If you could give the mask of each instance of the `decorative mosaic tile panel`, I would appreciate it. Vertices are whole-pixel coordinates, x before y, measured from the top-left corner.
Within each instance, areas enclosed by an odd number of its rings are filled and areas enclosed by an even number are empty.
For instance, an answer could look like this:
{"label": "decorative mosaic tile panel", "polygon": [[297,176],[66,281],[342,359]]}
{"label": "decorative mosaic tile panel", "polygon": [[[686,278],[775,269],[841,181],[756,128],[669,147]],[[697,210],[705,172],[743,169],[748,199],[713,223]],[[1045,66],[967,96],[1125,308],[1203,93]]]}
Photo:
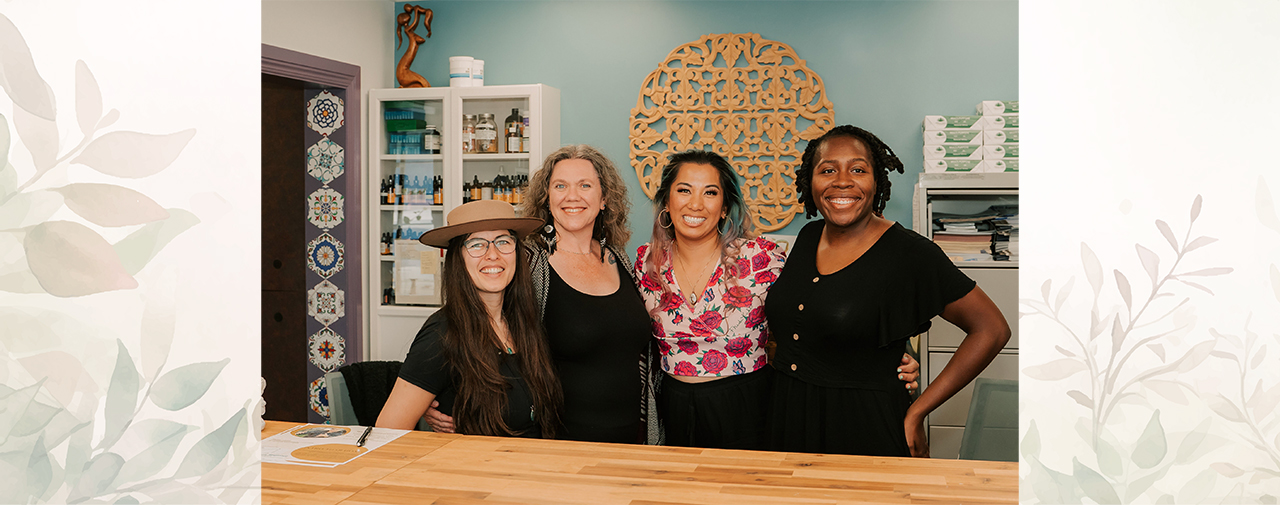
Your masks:
{"label": "decorative mosaic tile panel", "polygon": [[326,279],[317,284],[315,288],[308,290],[308,314],[325,326],[329,326],[340,318],[345,316],[345,292]]}
{"label": "decorative mosaic tile panel", "polygon": [[327,137],[323,137],[315,144],[308,148],[306,161],[308,173],[326,186],[344,173],[344,148]]}
{"label": "decorative mosaic tile panel", "polygon": [[325,328],[309,337],[309,359],[311,363],[327,373],[335,370],[343,365],[345,361],[345,339],[330,328]]}
{"label": "decorative mosaic tile panel", "polygon": [[318,414],[326,418],[329,418],[329,402],[325,378],[322,376],[310,383],[309,390],[309,407]]}
{"label": "decorative mosaic tile panel", "polygon": [[339,192],[329,188],[322,188],[310,194],[308,201],[308,220],[314,225],[323,230],[329,230],[342,223],[345,218],[343,210],[344,198]]}
{"label": "decorative mosaic tile panel", "polygon": [[307,110],[307,127],[323,135],[327,136],[344,125],[344,103],[342,99],[326,91],[323,91],[308,101]]}
{"label": "decorative mosaic tile panel", "polygon": [[307,267],[323,278],[328,278],[344,268],[345,260],[344,245],[329,233],[324,233],[309,242],[307,248]]}

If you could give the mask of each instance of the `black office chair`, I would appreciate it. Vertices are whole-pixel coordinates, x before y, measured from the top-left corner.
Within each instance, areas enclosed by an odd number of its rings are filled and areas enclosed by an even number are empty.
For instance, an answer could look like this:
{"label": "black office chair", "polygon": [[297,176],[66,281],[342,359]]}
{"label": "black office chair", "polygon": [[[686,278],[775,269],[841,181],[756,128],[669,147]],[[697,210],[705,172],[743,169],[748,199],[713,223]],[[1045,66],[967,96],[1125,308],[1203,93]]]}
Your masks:
{"label": "black office chair", "polygon": [[[325,375],[330,411],[330,423],[336,425],[371,426],[375,424],[378,415],[385,404],[395,383],[402,363],[398,361],[369,361],[349,364]],[[429,426],[422,420],[418,421],[418,430],[431,431]]]}
{"label": "black office chair", "polygon": [[1008,380],[979,378],[975,382],[975,386],[959,451],[959,459],[1018,462],[1018,385],[1016,380]]}

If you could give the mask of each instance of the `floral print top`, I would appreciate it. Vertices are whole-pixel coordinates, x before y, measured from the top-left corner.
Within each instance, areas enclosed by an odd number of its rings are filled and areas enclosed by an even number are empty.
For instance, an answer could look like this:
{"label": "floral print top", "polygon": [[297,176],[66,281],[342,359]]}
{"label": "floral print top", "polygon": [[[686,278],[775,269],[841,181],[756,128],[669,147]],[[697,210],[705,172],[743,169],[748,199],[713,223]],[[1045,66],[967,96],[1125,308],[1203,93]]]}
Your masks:
{"label": "floral print top", "polygon": [[638,247],[634,275],[652,321],[652,331],[662,354],[661,365],[665,373],[680,376],[722,376],[744,374],[766,366],[767,358],[764,347],[770,338],[763,309],[767,293],[783,267],[785,256],[776,243],[764,238],[748,240],[739,250],[735,279],[726,278],[729,273],[723,264],[718,265],[701,294],[692,307],[677,282],[670,257],[657,270],[674,292],[664,293],[662,283],[645,275],[645,263],[648,259],[649,243]]}

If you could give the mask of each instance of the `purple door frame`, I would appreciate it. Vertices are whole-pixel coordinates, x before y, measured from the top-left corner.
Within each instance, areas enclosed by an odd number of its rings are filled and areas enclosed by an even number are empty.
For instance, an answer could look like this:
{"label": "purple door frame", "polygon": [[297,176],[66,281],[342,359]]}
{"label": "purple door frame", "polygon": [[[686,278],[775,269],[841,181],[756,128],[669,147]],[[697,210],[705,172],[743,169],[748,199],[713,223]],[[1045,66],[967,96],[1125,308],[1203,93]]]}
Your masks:
{"label": "purple door frame", "polygon": [[346,233],[341,237],[335,237],[344,243],[349,287],[359,287],[360,295],[349,298],[345,308],[346,316],[356,322],[351,327],[352,334],[346,338],[346,363],[363,361],[364,298],[363,265],[363,173],[361,169],[362,149],[361,126],[362,125],[360,67],[262,43],[262,73],[346,90],[344,137],[344,164],[346,168],[341,188],[348,209],[357,209],[357,219],[345,219]]}

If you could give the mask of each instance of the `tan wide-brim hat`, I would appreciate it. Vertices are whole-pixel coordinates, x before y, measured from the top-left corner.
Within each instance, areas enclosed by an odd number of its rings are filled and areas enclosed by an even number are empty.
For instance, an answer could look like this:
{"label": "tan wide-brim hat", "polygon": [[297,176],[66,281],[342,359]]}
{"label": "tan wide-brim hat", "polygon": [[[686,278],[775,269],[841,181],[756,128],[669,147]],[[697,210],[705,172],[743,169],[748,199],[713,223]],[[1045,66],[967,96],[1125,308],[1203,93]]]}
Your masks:
{"label": "tan wide-brim hat", "polygon": [[433,229],[421,235],[418,240],[425,245],[447,249],[449,241],[458,236],[484,231],[497,230],[513,230],[517,235],[518,240],[545,224],[537,218],[516,217],[515,210],[511,204],[497,200],[480,200],[458,206],[447,215],[447,226]]}

